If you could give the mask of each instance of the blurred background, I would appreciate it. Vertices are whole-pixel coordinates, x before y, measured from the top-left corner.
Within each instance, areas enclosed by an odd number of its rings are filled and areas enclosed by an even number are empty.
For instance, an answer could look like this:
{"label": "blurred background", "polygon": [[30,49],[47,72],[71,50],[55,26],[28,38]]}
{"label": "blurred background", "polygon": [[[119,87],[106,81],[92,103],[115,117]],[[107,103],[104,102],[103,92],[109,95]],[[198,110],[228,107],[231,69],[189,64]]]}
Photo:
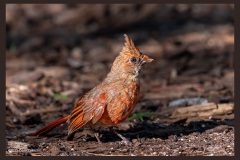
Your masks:
{"label": "blurred background", "polygon": [[[234,5],[226,4],[160,4],[66,4],[6,4],[6,79],[7,119],[8,125],[15,124],[25,125],[27,129],[31,124],[36,126],[40,123],[53,120],[69,113],[73,105],[82,95],[101,82],[110,70],[112,63],[121,50],[124,42],[123,33],[128,34],[143,53],[153,58],[154,62],[145,66],[141,79],[142,98],[133,113],[151,112],[160,113],[157,117],[150,117],[151,121],[162,123],[167,120],[175,108],[213,102],[219,104],[233,102],[234,94],[234,80],[233,64],[234,42]],[[221,114],[233,118],[233,109],[227,112]]]}

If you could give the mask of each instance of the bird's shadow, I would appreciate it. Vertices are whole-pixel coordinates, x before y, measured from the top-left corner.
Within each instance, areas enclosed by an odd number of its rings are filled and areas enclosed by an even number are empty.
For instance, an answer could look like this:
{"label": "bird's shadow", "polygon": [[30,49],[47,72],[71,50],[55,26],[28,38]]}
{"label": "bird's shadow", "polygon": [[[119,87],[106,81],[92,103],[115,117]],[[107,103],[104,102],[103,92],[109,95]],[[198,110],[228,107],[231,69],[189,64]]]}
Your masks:
{"label": "bird's shadow", "polygon": [[[175,123],[172,123],[168,125],[161,125],[157,123],[148,122],[144,121],[138,122],[132,127],[131,127],[127,130],[121,130],[117,129],[114,131],[116,131],[131,141],[134,139],[149,138],[154,138],[167,139],[171,136],[177,136],[188,135],[193,133],[197,133],[200,134],[204,132],[209,132],[207,133],[216,132],[220,132],[226,130],[230,130],[234,125],[234,120],[226,120],[218,121],[214,120],[208,121],[200,120],[202,121],[194,121],[187,123],[186,124],[184,120],[183,121],[179,121]],[[80,132],[77,132],[73,141],[77,141],[81,139],[85,139],[87,142],[94,141],[98,142],[93,133],[98,132],[100,136],[100,140],[104,143],[120,141],[122,139],[113,132],[109,130],[104,130],[91,132],[87,132],[87,133],[82,130],[78,131]],[[49,133],[45,136],[49,137],[62,138],[66,139],[67,135],[65,132],[63,134],[62,130],[67,127],[65,125],[60,127],[52,133]],[[61,133],[62,132],[62,134],[58,134]]]}
{"label": "bird's shadow", "polygon": [[[206,121],[203,120],[199,121],[195,121],[189,122],[187,125],[186,123],[179,121],[181,122],[174,123],[167,125],[161,125],[154,123],[141,122],[136,125],[136,126],[131,128],[127,130],[115,130],[119,133],[131,141],[131,140],[135,139],[148,138],[154,138],[167,139],[171,136],[177,136],[188,135],[193,133],[197,133],[200,134],[204,132],[210,133],[215,132],[220,132],[226,130],[231,130],[234,125],[234,120],[213,121]],[[111,131],[100,131],[99,133],[101,136],[101,141],[104,142],[112,142],[121,141],[121,137],[120,139],[116,134]],[[92,137],[87,140],[91,141],[92,140],[97,141]]]}

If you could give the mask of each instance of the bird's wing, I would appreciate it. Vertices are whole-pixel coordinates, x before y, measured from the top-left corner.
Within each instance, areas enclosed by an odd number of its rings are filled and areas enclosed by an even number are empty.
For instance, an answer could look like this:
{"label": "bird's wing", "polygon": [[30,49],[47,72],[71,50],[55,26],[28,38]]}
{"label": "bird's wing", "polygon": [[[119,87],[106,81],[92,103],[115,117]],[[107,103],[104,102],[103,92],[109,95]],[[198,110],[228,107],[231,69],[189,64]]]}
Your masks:
{"label": "bird's wing", "polygon": [[103,113],[106,106],[106,101],[105,92],[101,92],[101,94],[95,95],[88,94],[84,97],[78,101],[71,114],[70,113],[69,124],[68,133],[69,135],[73,133],[79,129],[87,123],[92,120],[92,123],[95,124],[101,117]]}
{"label": "bird's wing", "polygon": [[101,118],[104,111],[107,103],[106,94],[104,91],[103,93],[102,93],[95,97],[91,98],[90,99],[90,104],[92,105],[86,105],[83,109],[84,112],[87,113],[92,113],[93,117],[92,118],[92,123],[94,124]]}

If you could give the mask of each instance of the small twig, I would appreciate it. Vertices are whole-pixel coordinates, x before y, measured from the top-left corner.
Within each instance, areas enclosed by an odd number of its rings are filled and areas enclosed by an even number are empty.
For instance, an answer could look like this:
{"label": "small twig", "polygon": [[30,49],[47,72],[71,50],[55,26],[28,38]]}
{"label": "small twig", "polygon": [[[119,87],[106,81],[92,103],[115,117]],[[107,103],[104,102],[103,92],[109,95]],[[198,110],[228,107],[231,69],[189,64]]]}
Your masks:
{"label": "small twig", "polygon": [[12,113],[20,117],[24,117],[38,113],[44,113],[63,111],[69,109],[69,107],[59,108],[54,107],[50,107],[38,109],[34,109],[24,113],[17,108],[15,104],[11,101],[10,101],[9,105],[9,109],[13,112]]}
{"label": "small twig", "polygon": [[123,133],[126,135],[133,136],[143,133],[150,133],[150,131],[146,130],[142,130],[144,131],[133,132],[135,133],[131,132],[133,133]]}
{"label": "small twig", "polygon": [[16,106],[13,101],[10,101],[8,106],[12,113],[20,117],[25,116],[23,115],[24,113],[19,110]]}
{"label": "small twig", "polygon": [[33,101],[20,99],[14,96],[11,96],[7,94],[6,96],[6,100],[8,101],[12,101],[16,103],[22,105],[20,106],[25,106],[28,105],[26,106],[36,105],[36,102]]}
{"label": "small twig", "polygon": [[101,154],[93,153],[85,151],[82,151],[82,153],[90,155],[99,156],[129,156],[127,155],[123,155],[121,154],[122,155],[117,154],[119,155],[115,155]]}
{"label": "small twig", "polygon": [[185,118],[200,117],[207,117],[219,115],[225,115],[233,112],[234,108],[234,107],[233,103],[223,104],[218,104],[218,108],[215,103],[206,103],[208,104],[196,105],[188,107],[184,107],[178,108],[172,113],[171,118],[176,118],[181,119]]}
{"label": "small twig", "polygon": [[6,120],[5,125],[6,123],[6,126],[13,128],[15,128],[17,126],[10,121],[11,120]]}
{"label": "small twig", "polygon": [[63,111],[69,109],[69,107],[60,108],[52,107],[46,107],[48,108],[35,109],[28,111],[30,112],[23,113],[24,116],[27,116],[38,113],[45,113],[54,112]]}
{"label": "small twig", "polygon": [[30,153],[32,157],[33,156],[42,156],[42,153]]}

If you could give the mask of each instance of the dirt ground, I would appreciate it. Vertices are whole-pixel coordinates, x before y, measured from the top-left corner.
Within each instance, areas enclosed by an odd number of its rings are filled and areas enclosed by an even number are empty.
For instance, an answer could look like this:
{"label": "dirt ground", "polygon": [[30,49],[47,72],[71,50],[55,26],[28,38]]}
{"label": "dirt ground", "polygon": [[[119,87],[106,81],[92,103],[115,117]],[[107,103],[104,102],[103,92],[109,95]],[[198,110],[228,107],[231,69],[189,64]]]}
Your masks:
{"label": "dirt ground", "polygon": [[[234,41],[233,5],[92,5],[17,5],[11,4],[6,7],[7,42],[6,54],[6,156],[15,156],[117,156],[214,156],[234,156],[234,78],[233,63]],[[77,133],[73,141],[66,141],[67,131],[67,123],[59,126],[44,137],[33,137],[29,135],[49,123],[70,113],[73,106],[81,96],[101,82],[110,70],[113,61],[119,53],[124,42],[124,32],[130,36],[141,51],[155,60],[150,64],[146,65],[141,76],[141,98],[135,108],[131,117],[123,123],[119,125],[114,129],[133,142],[131,146],[127,146],[121,142],[121,139],[109,130],[103,130],[99,131],[102,144],[99,144],[90,131],[86,129]],[[90,13],[89,10],[96,10]]]}

